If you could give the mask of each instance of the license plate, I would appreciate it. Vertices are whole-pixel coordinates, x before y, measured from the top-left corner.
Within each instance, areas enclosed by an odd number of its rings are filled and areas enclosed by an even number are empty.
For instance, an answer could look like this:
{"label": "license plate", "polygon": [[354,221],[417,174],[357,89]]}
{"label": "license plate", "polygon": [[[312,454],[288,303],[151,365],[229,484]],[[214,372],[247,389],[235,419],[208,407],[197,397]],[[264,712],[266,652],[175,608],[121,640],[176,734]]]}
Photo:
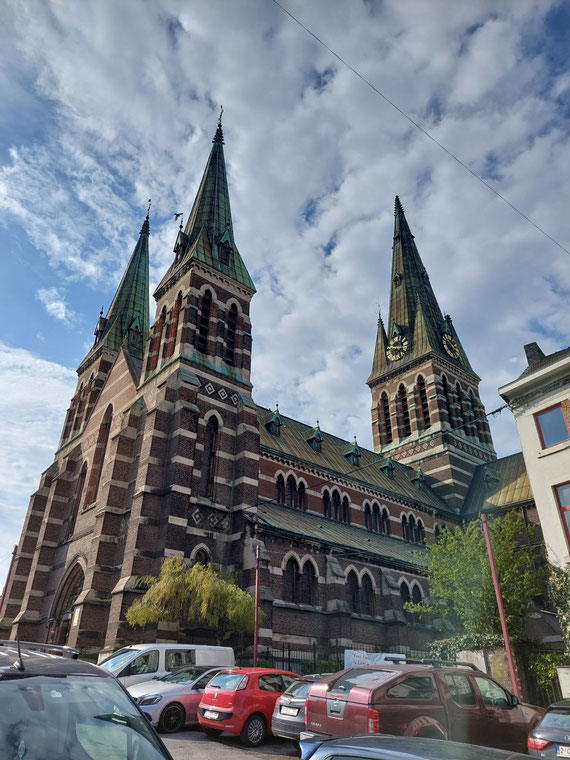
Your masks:
{"label": "license plate", "polygon": [[292,716],[297,716],[299,711],[299,709],[298,708],[294,708],[283,706],[281,706],[280,710],[282,714]]}
{"label": "license plate", "polygon": [[214,719],[212,720],[218,719],[219,715],[219,713],[215,711],[206,710],[204,713],[204,717],[207,719]]}
{"label": "license plate", "polygon": [[570,746],[565,746],[557,745],[556,748],[556,752],[557,756],[566,757],[570,757]]}

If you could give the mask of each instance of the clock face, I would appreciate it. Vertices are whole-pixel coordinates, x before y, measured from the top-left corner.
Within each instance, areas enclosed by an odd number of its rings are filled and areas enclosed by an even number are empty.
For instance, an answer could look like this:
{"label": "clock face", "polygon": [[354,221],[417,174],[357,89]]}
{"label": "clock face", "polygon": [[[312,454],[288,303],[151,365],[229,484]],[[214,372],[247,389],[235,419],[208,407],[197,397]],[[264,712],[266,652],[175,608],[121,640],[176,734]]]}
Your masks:
{"label": "clock face", "polygon": [[458,358],[460,353],[459,348],[456,342],[452,336],[448,333],[444,333],[442,340],[443,346],[446,352],[453,358]]}
{"label": "clock face", "polygon": [[396,335],[388,342],[387,353],[388,360],[394,361],[399,360],[408,350],[409,344],[407,338],[401,335]]}

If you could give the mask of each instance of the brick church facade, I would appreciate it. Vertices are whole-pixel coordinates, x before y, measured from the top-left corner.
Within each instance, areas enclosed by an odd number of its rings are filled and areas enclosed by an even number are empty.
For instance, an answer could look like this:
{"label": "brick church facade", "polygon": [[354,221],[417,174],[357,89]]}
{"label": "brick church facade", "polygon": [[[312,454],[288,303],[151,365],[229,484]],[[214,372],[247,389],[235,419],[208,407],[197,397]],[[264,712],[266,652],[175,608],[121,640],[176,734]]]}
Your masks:
{"label": "brick church facade", "polygon": [[403,611],[407,599],[420,600],[426,592],[421,546],[436,539],[441,526],[457,524],[466,510],[474,513],[496,493],[500,508],[515,502],[533,509],[524,467],[516,474],[522,485],[510,502],[504,497],[502,460],[497,463],[475,375],[450,319],[441,312],[398,198],[396,202],[388,327],[380,320],[370,377],[374,452],[256,404],[252,396],[250,302],[256,290],[234,240],[221,129],[218,125],[204,174],[186,226],[177,233],[173,261],[155,292],[156,318],[149,330],[149,215],[108,312],[97,324],[94,345],[78,368],[78,381],[53,464],[42,474],[38,490],[32,496],[0,610],[0,624],[8,636],[67,643],[88,652],[109,651],[133,641],[213,639],[212,633],[182,621],[134,630],[125,621],[125,611],[141,592],[135,585],[138,575],[157,574],[163,557],[176,554],[190,562],[213,562],[233,570],[242,588],[254,589],[256,546],[261,548],[262,644],[329,645],[423,648],[435,631]]}

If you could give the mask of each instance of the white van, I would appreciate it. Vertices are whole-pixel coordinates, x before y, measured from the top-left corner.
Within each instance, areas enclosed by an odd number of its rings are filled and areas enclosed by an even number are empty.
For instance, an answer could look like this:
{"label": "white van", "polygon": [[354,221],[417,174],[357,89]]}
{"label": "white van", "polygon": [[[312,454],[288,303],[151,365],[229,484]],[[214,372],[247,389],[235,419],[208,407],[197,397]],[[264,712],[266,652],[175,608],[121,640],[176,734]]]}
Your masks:
{"label": "white van", "polygon": [[97,664],[114,675],[126,686],[164,675],[186,665],[222,665],[230,667],[235,666],[235,658],[233,649],[229,647],[187,644],[135,644],[118,650]]}

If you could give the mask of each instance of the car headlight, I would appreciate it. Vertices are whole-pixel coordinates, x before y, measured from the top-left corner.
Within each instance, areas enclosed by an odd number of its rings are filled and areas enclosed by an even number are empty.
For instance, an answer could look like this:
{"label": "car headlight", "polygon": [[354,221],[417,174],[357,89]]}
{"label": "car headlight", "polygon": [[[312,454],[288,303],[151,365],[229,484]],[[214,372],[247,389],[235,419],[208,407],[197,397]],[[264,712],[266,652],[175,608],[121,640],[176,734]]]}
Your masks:
{"label": "car headlight", "polygon": [[157,704],[160,700],[161,702],[162,696],[160,695],[148,695],[144,697],[143,697],[140,702],[141,707],[143,705],[152,705]]}

